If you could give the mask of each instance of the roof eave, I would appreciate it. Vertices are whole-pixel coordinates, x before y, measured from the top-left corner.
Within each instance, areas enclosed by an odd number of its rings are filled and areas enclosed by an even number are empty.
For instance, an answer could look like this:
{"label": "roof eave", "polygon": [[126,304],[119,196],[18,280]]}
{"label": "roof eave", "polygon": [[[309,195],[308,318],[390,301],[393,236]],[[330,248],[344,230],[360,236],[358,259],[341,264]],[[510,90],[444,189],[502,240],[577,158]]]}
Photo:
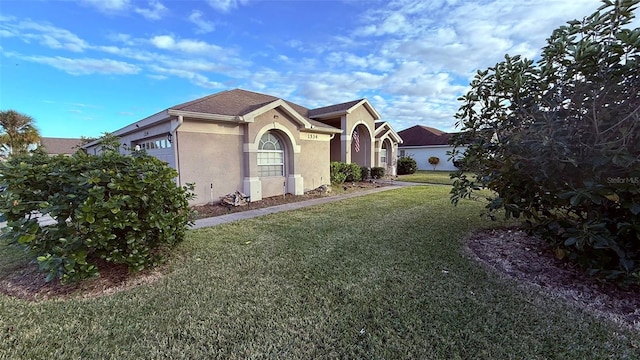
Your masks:
{"label": "roof eave", "polygon": [[[120,137],[125,136],[131,133],[136,132],[155,125],[166,120],[170,118],[169,110],[167,109],[150,116],[146,118],[133,123],[110,133],[112,135]],[[84,149],[100,144],[102,139],[98,139],[93,141],[86,144],[82,145],[83,150]]]}
{"label": "roof eave", "polygon": [[188,118],[206,120],[225,122],[239,123],[246,122],[251,122],[254,120],[248,121],[243,118],[245,117],[239,116],[227,115],[206,113],[198,112],[170,109],[166,112],[171,116],[180,116]]}

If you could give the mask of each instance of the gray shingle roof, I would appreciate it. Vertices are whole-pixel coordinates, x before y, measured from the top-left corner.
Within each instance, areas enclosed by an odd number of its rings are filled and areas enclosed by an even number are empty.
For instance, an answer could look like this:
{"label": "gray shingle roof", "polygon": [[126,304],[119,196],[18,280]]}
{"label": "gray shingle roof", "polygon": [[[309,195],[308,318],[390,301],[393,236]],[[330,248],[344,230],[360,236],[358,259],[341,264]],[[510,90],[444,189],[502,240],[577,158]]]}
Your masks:
{"label": "gray shingle roof", "polygon": [[310,110],[308,116],[311,117],[315,117],[324,114],[336,112],[346,111],[363,100],[365,99],[356,100],[339,104],[332,105],[324,107],[314,109]]}
{"label": "gray shingle roof", "polygon": [[82,140],[77,138],[62,138],[42,137],[40,143],[45,149],[48,154],[52,155],[65,154],[67,155],[74,154],[82,143]]}
{"label": "gray shingle roof", "polygon": [[[273,96],[240,89],[234,89],[221,92],[171,107],[168,109],[214,114],[233,116],[241,116],[249,113],[279,99]],[[309,109],[294,103],[284,100],[291,107],[314,126],[325,128],[333,128],[332,126],[313,120],[309,118]]]}

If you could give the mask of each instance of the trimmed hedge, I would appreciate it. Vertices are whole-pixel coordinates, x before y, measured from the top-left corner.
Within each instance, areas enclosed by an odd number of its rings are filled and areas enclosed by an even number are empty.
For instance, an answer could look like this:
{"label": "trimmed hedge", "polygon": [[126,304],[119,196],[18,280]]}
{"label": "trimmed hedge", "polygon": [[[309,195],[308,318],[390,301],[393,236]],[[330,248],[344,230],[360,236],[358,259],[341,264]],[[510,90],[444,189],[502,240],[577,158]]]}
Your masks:
{"label": "trimmed hedge", "polygon": [[330,175],[332,184],[341,184],[345,182],[353,182],[360,181],[361,177],[361,170],[359,165],[354,163],[331,162],[330,167]]}

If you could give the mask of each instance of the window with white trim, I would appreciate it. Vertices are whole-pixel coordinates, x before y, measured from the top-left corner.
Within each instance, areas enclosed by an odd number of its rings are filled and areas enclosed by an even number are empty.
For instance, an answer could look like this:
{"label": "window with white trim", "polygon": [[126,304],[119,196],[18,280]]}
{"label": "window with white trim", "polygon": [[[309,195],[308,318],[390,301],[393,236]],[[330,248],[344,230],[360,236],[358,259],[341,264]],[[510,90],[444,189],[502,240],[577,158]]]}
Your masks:
{"label": "window with white trim", "polygon": [[385,165],[386,167],[387,159],[387,147],[386,149],[387,144],[385,143],[383,143],[382,148],[380,152],[380,163]]}
{"label": "window with white trim", "polygon": [[263,177],[276,176],[284,176],[284,151],[280,140],[271,132],[266,132],[261,138],[259,144],[257,156],[257,162],[259,170],[259,176]]}

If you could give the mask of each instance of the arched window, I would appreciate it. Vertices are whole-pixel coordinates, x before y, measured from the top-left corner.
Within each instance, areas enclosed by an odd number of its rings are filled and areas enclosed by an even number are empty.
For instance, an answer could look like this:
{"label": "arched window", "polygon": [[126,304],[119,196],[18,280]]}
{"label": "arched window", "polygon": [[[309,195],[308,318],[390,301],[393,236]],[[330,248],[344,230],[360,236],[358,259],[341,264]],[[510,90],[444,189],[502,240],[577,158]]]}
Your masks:
{"label": "arched window", "polygon": [[259,171],[259,176],[263,177],[274,176],[284,176],[284,151],[281,142],[273,133],[267,132],[261,137],[258,149],[257,160]]}

